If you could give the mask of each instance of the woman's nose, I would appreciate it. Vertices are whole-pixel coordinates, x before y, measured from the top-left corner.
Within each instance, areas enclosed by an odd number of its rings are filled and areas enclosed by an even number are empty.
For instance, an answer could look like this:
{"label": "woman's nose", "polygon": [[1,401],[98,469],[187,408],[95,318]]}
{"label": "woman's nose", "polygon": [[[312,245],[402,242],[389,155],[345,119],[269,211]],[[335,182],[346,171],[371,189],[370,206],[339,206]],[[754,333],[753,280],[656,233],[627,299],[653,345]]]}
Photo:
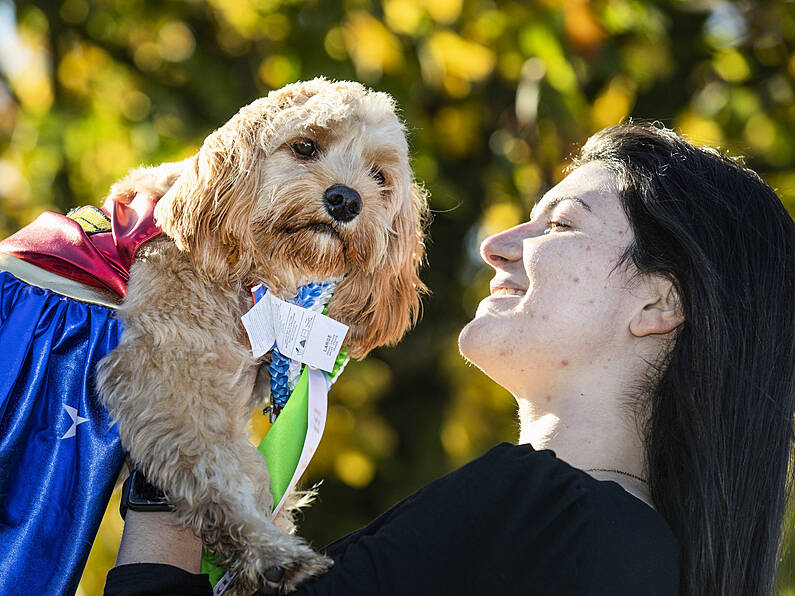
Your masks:
{"label": "woman's nose", "polygon": [[488,264],[495,268],[504,267],[507,263],[518,261],[522,259],[523,249],[523,241],[527,234],[525,229],[526,224],[522,224],[486,238],[482,243],[480,248],[481,256]]}

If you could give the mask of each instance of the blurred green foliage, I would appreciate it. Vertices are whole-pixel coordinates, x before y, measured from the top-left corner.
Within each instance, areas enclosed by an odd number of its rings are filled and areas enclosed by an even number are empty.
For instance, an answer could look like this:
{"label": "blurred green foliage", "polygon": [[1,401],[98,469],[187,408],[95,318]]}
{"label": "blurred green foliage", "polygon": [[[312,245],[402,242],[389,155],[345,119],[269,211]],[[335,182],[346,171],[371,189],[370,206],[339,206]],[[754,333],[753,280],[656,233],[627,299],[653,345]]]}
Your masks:
{"label": "blurred green foliage", "polygon": [[[134,166],[178,159],[196,151],[206,135],[253,99],[294,80],[318,76],[359,80],[395,96],[410,131],[415,173],[430,189],[434,215],[425,279],[432,290],[420,325],[396,348],[380,350],[348,368],[332,392],[326,436],[308,474],[309,483],[325,478],[319,503],[306,513],[302,533],[318,546],[362,525],[425,482],[475,456],[497,441],[517,438],[513,398],[465,363],[457,353],[456,335],[487,291],[488,271],[479,261],[476,247],[485,236],[522,220],[536,199],[560,178],[569,155],[591,132],[630,117],[656,120],[677,128],[695,142],[714,145],[742,156],[774,186],[792,213],[795,209],[795,6],[791,2],[739,3],[717,0],[490,1],[486,0],[171,0],[80,0],[21,2],[0,1],[0,234],[9,234],[46,209],[64,211],[74,205],[100,202],[112,182]],[[121,525],[113,499],[81,585],[81,594],[98,594],[115,556]],[[794,589],[792,548],[782,558],[781,588]],[[266,423],[255,419],[252,437],[262,436]]]}

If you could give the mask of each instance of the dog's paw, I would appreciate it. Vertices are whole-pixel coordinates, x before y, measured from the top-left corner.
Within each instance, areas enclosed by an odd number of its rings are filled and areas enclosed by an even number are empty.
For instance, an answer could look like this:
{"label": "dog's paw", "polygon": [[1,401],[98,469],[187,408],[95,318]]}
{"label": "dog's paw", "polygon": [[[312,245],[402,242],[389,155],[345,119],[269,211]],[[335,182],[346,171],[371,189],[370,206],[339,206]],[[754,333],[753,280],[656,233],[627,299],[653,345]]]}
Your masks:
{"label": "dog's paw", "polygon": [[286,567],[280,565],[267,568],[260,576],[261,591],[266,594],[286,594],[295,590],[303,584],[307,579],[321,575],[327,571],[333,564],[333,560],[317,553],[311,552],[311,558],[303,558],[299,561],[294,561]]}
{"label": "dog's paw", "polygon": [[333,564],[333,560],[314,551],[299,539],[292,537],[288,537],[293,539],[288,548],[268,549],[264,552],[257,553],[252,556],[243,555],[232,567],[243,584],[252,589],[259,589],[266,594],[286,594],[295,590],[306,580],[324,574]]}

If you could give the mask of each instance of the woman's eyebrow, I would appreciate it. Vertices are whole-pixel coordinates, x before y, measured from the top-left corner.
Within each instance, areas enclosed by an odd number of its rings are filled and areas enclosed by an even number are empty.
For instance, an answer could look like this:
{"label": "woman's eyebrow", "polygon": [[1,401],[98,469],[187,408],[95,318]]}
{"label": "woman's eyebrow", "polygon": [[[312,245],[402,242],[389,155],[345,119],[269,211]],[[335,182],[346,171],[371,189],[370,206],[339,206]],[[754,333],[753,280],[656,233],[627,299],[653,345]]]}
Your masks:
{"label": "woman's eyebrow", "polygon": [[[561,195],[550,200],[542,209],[548,211],[553,209],[560,203],[567,200],[571,201],[583,207],[587,211],[592,213],[591,207],[580,198],[574,195]],[[531,220],[534,216],[535,206],[531,212]]]}

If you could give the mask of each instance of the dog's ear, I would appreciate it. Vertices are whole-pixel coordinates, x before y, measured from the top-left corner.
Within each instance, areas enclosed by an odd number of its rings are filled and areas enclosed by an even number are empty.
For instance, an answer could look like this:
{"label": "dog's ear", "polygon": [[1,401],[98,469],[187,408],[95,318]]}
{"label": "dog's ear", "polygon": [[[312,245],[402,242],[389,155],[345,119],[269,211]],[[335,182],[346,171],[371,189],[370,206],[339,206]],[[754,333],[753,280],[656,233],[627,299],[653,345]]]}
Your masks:
{"label": "dog's ear", "polygon": [[397,343],[420,316],[421,308],[420,296],[428,290],[419,277],[419,269],[425,257],[424,234],[428,210],[426,191],[414,182],[409,182],[403,189],[396,188],[396,195],[403,195],[401,206],[394,219],[385,256],[385,262],[374,271],[351,272],[340,283],[336,290],[329,314],[351,326],[345,341],[351,357],[362,358],[375,347]]}
{"label": "dog's ear", "polygon": [[262,150],[256,138],[256,126],[242,122],[238,116],[209,136],[196,156],[187,160],[181,174],[169,191],[160,201],[155,210],[155,218],[165,233],[173,239],[179,249],[187,252],[196,270],[208,276],[212,280],[221,283],[243,278],[251,271],[255,251],[250,222],[253,208],[256,202],[263,159]]}

